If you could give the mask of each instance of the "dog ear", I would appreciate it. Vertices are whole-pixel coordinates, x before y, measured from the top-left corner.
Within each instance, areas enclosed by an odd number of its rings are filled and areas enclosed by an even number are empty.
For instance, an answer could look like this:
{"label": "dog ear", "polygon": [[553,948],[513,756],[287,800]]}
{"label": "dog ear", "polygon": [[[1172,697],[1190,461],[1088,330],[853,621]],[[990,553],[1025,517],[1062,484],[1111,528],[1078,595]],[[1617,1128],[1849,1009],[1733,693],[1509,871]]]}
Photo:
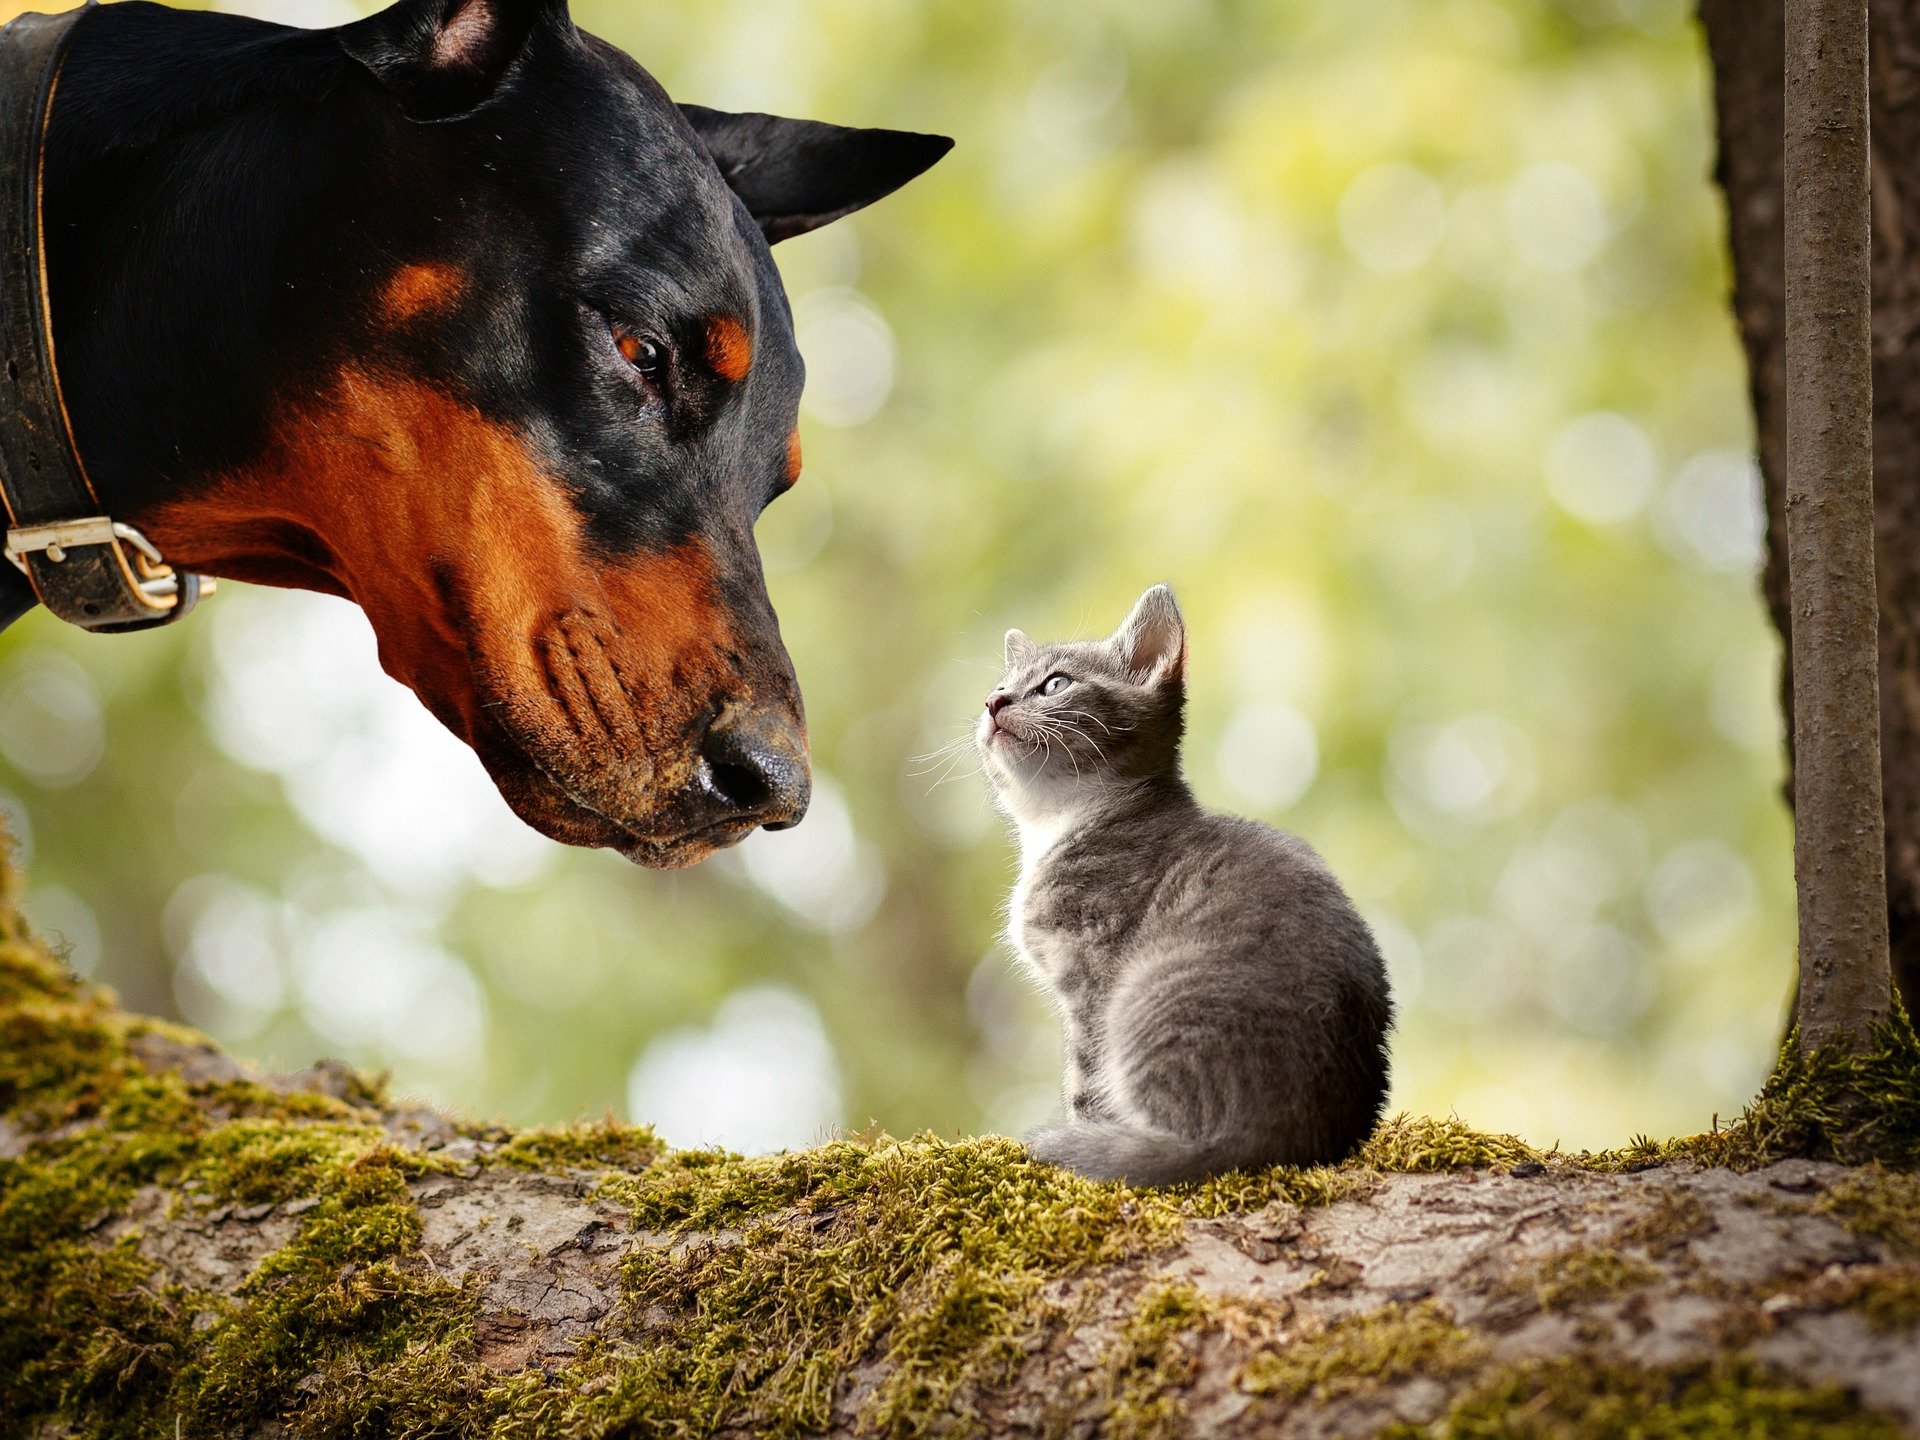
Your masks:
{"label": "dog ear", "polygon": [[1110,642],[1123,664],[1136,675],[1157,680],[1184,675],[1187,648],[1185,624],[1170,589],[1163,584],[1153,587],[1143,594]]}
{"label": "dog ear", "polygon": [[730,113],[684,104],[679,109],[705,145],[730,187],[739,195],[771,244],[813,230],[873,203],[928,169],[953,147],[948,137],[880,129],[862,129],[755,113]]}
{"label": "dog ear", "polygon": [[339,29],[341,47],[398,97],[409,118],[426,121],[454,118],[472,112],[495,94],[537,26],[548,19],[566,23],[566,0],[399,0],[384,11]]}

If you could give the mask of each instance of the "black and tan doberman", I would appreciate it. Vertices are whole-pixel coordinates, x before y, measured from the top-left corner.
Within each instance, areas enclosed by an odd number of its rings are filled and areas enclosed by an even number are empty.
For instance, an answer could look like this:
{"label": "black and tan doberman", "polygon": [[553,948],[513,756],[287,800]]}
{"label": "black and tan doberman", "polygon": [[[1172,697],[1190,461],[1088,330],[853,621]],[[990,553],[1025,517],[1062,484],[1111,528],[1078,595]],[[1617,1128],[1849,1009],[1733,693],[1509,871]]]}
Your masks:
{"label": "black and tan doberman", "polygon": [[[48,305],[73,440],[106,510],[145,533],[179,570],[348,596],[371,618],[383,666],[476,751],[516,812],[547,835],[661,866],[686,864],[758,827],[792,824],[805,810],[810,782],[801,701],[762,578],[752,525],[801,469],[796,420],[803,370],[770,244],[856,211],[922,172],[949,148],[944,138],[679,106],[628,56],[573,26],[562,0],[404,0],[371,19],[325,32],[131,2],[92,9],[75,28],[46,120],[43,193]],[[1,602],[28,603],[23,578],[0,565]]]}

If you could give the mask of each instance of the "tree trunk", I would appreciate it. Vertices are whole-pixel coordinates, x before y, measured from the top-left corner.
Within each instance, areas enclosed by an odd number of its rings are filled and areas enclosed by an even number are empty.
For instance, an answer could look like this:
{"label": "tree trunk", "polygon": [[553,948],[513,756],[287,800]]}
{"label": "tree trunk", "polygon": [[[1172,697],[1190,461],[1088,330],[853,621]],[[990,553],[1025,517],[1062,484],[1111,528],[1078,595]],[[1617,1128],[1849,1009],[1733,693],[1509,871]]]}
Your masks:
{"label": "tree trunk", "polygon": [[[1920,162],[1920,0],[1871,0],[1873,427],[1879,628],[1880,737],[1888,930],[1894,980],[1910,1015],[1920,1012],[1920,347]],[[1792,620],[1787,594],[1786,483],[1785,242],[1783,200],[1785,45],[1784,0],[1700,0],[1714,70],[1720,151],[1718,174],[1727,201],[1736,315],[1749,362],[1769,525],[1763,590],[1775,623],[1791,650]],[[1791,664],[1783,672],[1783,713],[1796,713]]]}
{"label": "tree trunk", "polygon": [[[732,1435],[1359,1436],[1410,1423],[1438,1436],[1614,1434],[1627,1414],[1657,1434],[1920,1434],[1920,1178],[1759,1151],[1826,1106],[1810,1069],[1730,1132],[1605,1156],[1559,1157],[1449,1121],[1391,1120],[1347,1166],[1235,1176],[1169,1193],[1091,1184],[1031,1161],[1013,1141],[861,1138],[761,1160],[666,1151],[647,1131],[607,1123],[516,1134],[396,1103],[341,1066],[263,1079],[187,1032],[126,1014],[50,962],[0,896],[0,1435],[28,1437],[620,1437]],[[1911,1164],[1920,1047],[1862,1067],[1887,1095],[1874,1152]]]}
{"label": "tree trunk", "polygon": [[1797,784],[1795,864],[1799,915],[1799,1041],[1808,1050],[1838,1041],[1861,1048],[1888,1012],[1890,996],[1880,754],[1873,486],[1867,0],[1787,0],[1785,154],[1787,535]]}

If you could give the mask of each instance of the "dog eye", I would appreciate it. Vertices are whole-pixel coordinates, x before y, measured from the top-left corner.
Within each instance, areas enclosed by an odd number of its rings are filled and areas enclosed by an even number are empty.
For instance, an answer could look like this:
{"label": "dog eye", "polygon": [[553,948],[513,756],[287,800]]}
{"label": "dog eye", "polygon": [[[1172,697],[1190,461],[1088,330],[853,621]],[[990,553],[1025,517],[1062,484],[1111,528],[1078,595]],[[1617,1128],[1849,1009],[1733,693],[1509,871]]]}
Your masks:
{"label": "dog eye", "polygon": [[1051,696],[1059,694],[1073,683],[1069,676],[1057,673],[1048,677],[1040,687],[1040,693],[1044,696]]}
{"label": "dog eye", "polygon": [[658,342],[616,324],[612,328],[616,346],[621,356],[634,371],[650,383],[658,383],[665,365],[665,350]]}

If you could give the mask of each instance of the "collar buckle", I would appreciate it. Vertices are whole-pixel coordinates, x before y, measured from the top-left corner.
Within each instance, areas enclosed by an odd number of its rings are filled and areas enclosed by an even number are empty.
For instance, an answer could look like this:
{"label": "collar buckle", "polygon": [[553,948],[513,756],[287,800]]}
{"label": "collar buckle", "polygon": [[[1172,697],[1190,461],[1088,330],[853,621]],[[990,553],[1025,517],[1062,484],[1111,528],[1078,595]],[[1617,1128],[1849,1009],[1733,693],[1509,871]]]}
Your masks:
{"label": "collar buckle", "polygon": [[[144,628],[176,620],[215,587],[211,578],[175,572],[148,538],[134,527],[101,515],[69,521],[14,527],[6,532],[5,557],[33,583],[37,592],[62,617],[93,631],[114,631]],[[102,605],[99,597],[117,592],[124,598],[121,603]],[[98,580],[107,576],[119,582],[103,588]]]}

